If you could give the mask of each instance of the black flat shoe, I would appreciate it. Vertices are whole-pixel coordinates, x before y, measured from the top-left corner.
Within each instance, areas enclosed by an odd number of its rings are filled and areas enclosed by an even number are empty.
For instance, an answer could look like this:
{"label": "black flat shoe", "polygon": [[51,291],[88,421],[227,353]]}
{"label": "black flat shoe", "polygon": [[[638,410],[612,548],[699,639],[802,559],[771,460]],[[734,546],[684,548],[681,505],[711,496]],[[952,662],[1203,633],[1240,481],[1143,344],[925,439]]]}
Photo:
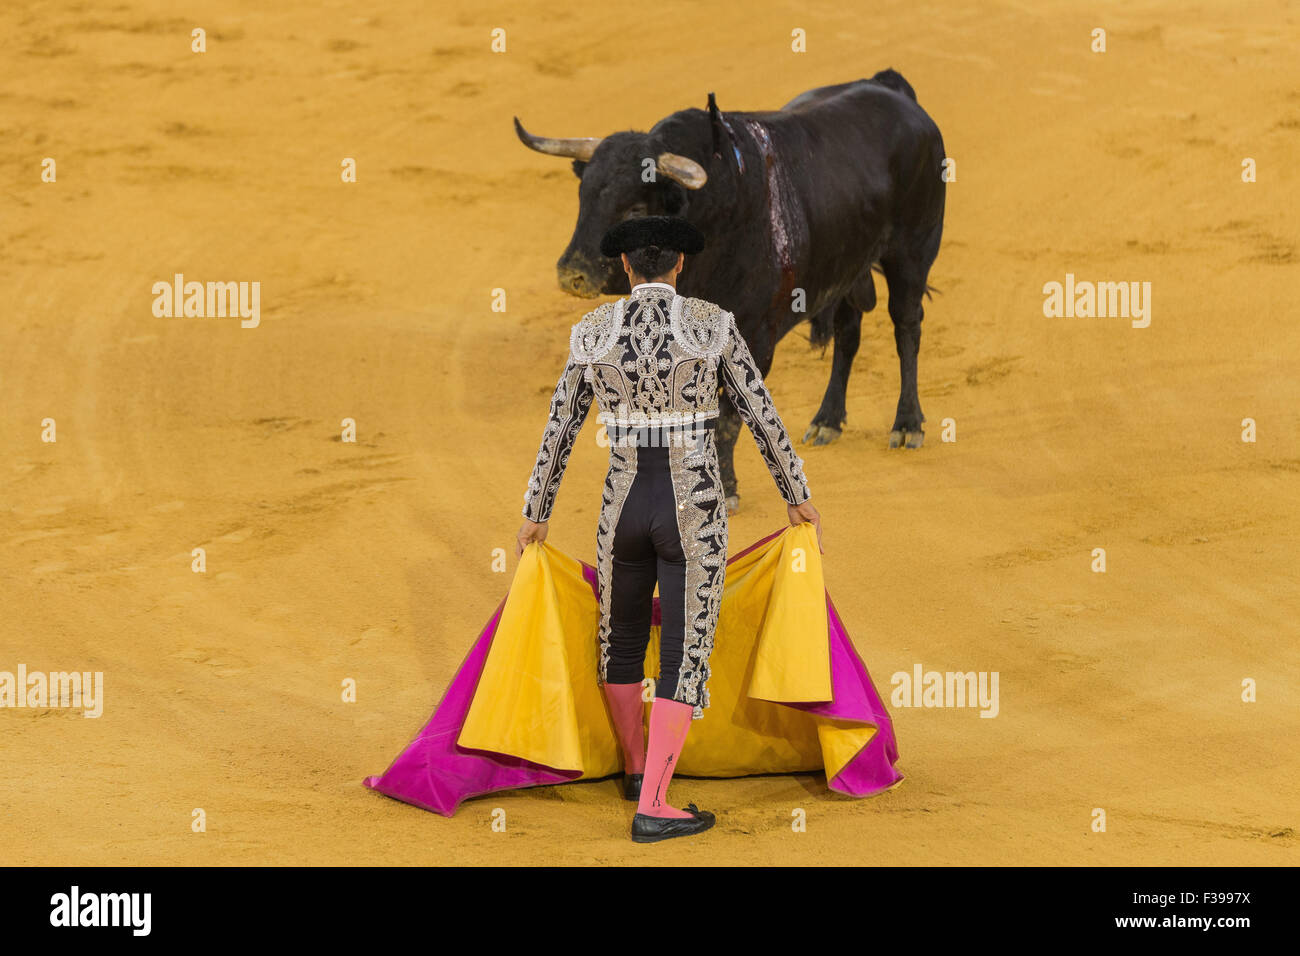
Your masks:
{"label": "black flat shoe", "polygon": [[622,788],[624,799],[631,801],[639,801],[644,774],[629,774],[625,773],[622,779]]}
{"label": "black flat shoe", "polygon": [[682,809],[692,814],[692,818],[662,818],[637,813],[634,817],[631,834],[632,840],[639,843],[650,843],[678,837],[694,835],[706,831],[714,825],[715,817],[713,813],[699,810],[692,802]]}

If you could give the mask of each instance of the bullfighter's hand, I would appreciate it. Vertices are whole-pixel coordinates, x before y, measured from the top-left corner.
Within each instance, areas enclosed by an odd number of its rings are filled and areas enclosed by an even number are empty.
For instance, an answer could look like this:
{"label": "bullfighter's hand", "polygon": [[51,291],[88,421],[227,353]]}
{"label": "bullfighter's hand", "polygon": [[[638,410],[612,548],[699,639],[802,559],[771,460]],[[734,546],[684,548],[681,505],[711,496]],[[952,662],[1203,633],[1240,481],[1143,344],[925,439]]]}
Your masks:
{"label": "bullfighter's hand", "polygon": [[544,521],[539,523],[526,519],[517,534],[517,557],[522,554],[527,544],[534,542],[542,543],[548,535],[548,522]]}
{"label": "bullfighter's hand", "polygon": [[805,522],[809,522],[813,524],[816,531],[819,549],[823,554],[821,518],[818,510],[812,505],[809,499],[798,505],[787,505],[788,516],[791,526],[797,526]]}

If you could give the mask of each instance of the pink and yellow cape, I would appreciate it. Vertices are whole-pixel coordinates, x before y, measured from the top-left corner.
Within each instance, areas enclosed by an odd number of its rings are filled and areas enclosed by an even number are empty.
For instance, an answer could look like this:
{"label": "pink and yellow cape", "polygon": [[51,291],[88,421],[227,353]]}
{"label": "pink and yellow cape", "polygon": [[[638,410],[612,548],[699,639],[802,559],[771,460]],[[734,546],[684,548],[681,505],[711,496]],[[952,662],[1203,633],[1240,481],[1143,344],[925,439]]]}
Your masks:
{"label": "pink and yellow cape", "polygon": [[[826,591],[815,531],[806,524],[775,533],[729,559],[711,663],[710,705],[693,724],[677,769],[683,775],[713,777],[824,770],[830,790],[869,797],[904,779],[894,766],[898,756],[891,720]],[[428,723],[382,775],[365,778],[365,787],[449,817],[466,798],[502,790],[604,777],[622,771],[621,751],[597,679],[599,613],[595,569],[543,543],[526,547],[507,595],[473,647]],[[659,606],[656,599],[645,673],[657,674]]]}

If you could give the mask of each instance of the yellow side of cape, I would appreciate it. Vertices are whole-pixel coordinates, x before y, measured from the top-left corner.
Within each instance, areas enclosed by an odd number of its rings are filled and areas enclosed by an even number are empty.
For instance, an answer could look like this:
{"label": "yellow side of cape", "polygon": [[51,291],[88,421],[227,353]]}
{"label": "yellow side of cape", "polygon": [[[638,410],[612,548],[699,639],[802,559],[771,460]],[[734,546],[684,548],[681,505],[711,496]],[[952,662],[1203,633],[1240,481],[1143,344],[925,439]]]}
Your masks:
{"label": "yellow side of cape", "polygon": [[[722,776],[823,769],[831,779],[874,736],[874,726],[819,717],[781,704],[829,701],[832,695],[825,587],[815,530],[808,523],[788,530],[728,564],[708,683],[711,704],[693,724],[677,769],[685,775]],[[602,777],[621,770],[622,757],[597,679],[599,607],[581,563],[545,544],[527,546],[515,574],[476,692],[457,742],[460,746],[508,754],[560,770],[579,771],[583,777]],[[658,631],[654,627],[647,653],[646,675],[657,676]]]}

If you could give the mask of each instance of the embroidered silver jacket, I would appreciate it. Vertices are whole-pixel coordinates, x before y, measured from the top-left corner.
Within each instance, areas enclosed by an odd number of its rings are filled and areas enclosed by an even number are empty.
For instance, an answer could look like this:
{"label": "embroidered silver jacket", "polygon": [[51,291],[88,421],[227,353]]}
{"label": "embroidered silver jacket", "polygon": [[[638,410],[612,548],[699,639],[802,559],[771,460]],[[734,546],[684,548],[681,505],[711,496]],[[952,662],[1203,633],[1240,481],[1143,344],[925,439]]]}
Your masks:
{"label": "embroidered silver jacket", "polygon": [[568,360],[555,389],[536,462],[527,486],[523,516],[537,522],[548,520],[575,440],[595,398],[601,410],[596,419],[607,426],[677,425],[714,419],[718,416],[718,388],[723,388],[753,436],[785,502],[797,505],[811,497],[802,466],[750,351],[738,331],[733,314],[706,300],[680,296],[666,284],[646,283],[637,286],[629,297],[597,307],[572,328]]}
{"label": "embroidered silver jacket", "polygon": [[689,442],[669,442],[668,455],[683,551],[686,555],[682,660],[676,688],[660,690],[662,695],[690,705],[697,719],[708,705],[709,664],[725,578],[728,519],[713,430],[697,426],[717,417],[719,387],[725,390],[752,433],[785,501],[796,505],[810,496],[802,467],[755,363],[730,314],[705,300],[681,297],[665,284],[640,284],[626,298],[591,311],[572,330],[569,358],[553,395],[549,417],[525,498],[524,516],[536,521],[548,520],[575,438],[595,399],[603,411],[598,415],[610,433],[610,459],[597,529],[597,575],[600,609],[598,681],[605,682],[610,657],[612,557],[615,531],[638,469],[639,444],[622,441],[622,427],[666,427],[692,435]]}

